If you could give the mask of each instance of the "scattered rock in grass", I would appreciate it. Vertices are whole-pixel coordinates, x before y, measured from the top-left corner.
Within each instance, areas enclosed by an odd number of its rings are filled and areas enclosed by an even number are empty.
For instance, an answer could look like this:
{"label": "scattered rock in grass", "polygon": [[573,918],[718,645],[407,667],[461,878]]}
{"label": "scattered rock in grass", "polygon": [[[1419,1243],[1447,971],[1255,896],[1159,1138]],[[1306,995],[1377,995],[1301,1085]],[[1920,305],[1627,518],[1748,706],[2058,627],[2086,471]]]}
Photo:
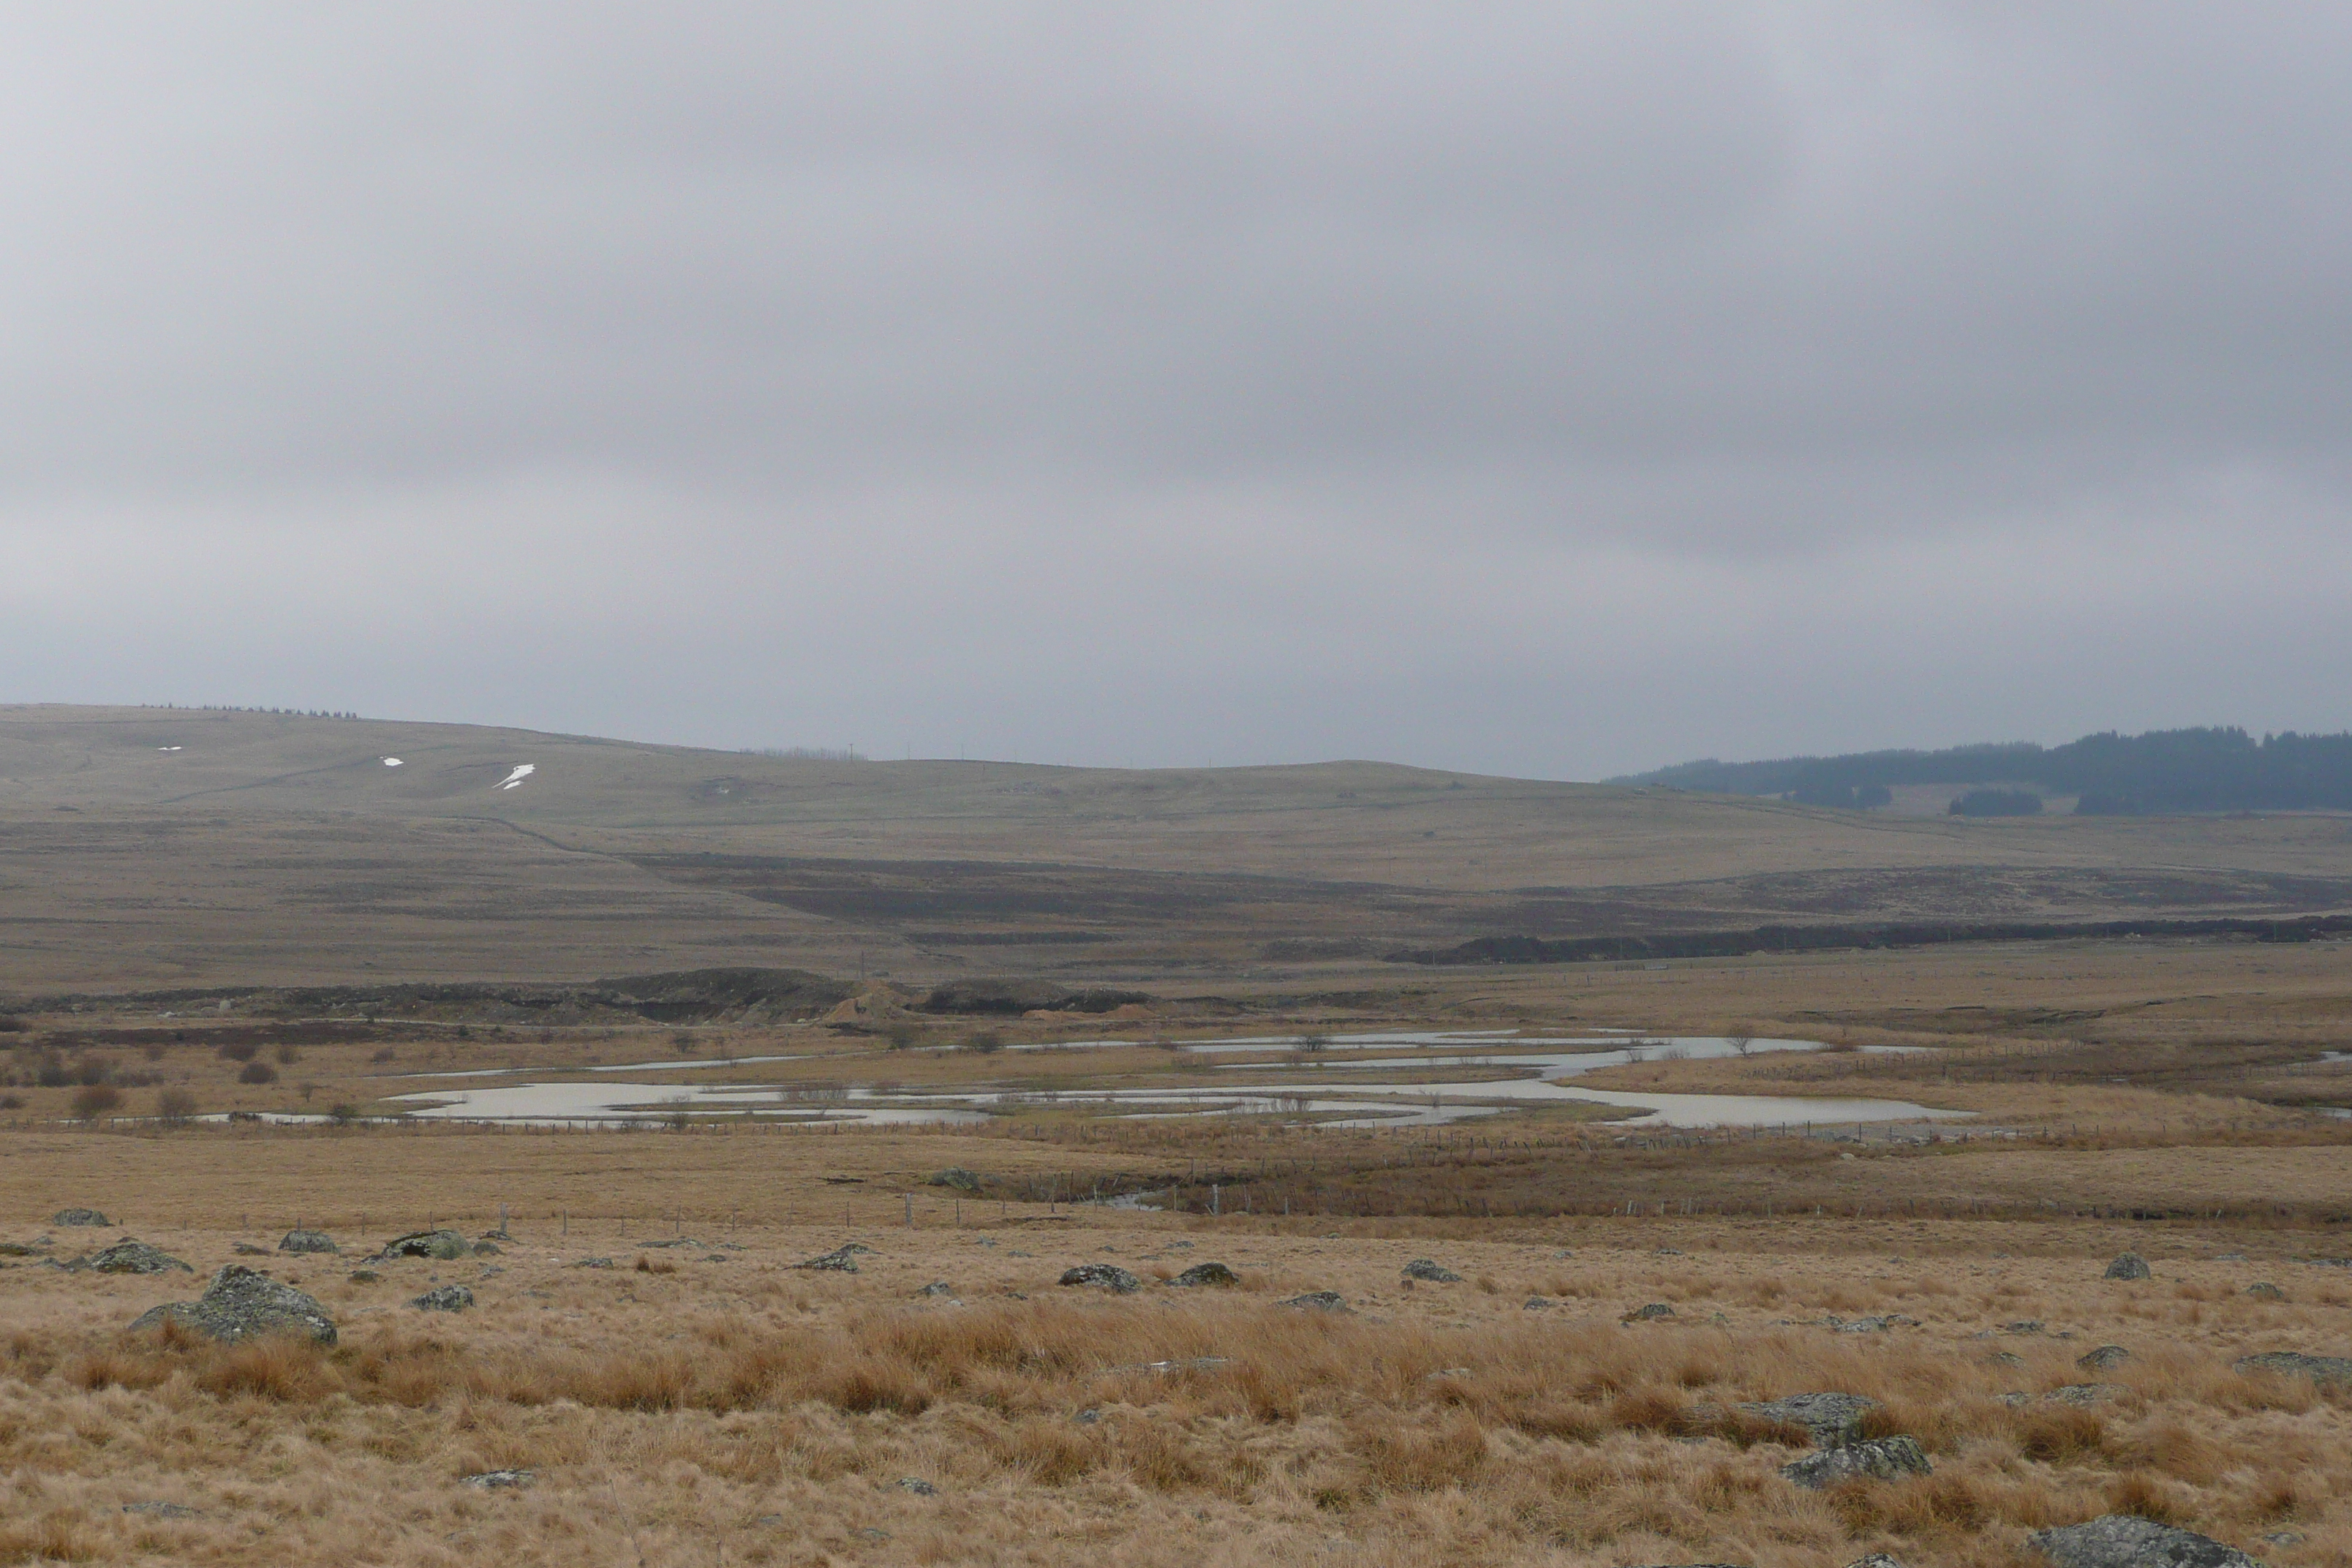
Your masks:
{"label": "scattered rock in grass", "polygon": [[1115,1293],[1130,1293],[1139,1289],[1140,1282],[1136,1275],[1114,1264],[1089,1263],[1073,1268],[1062,1274],[1058,1282],[1061,1286],[1106,1289]]}
{"label": "scattered rock in grass", "polygon": [[277,1245],[278,1252],[292,1254],[339,1254],[340,1247],[328,1233],[313,1228],[298,1227],[289,1231]]}
{"label": "scattered rock in grass", "polygon": [[1743,1403],[1738,1407],[1741,1411],[1772,1422],[1801,1427],[1808,1432],[1815,1447],[1828,1449],[1859,1441],[1863,1436],[1862,1422],[1867,1412],[1879,1408],[1881,1403],[1874,1398],[1840,1392],[1815,1392],[1790,1395],[1769,1402]]}
{"label": "scattered rock in grass", "polygon": [[111,1274],[148,1275],[177,1270],[193,1273],[193,1267],[149,1244],[126,1238],[92,1256],[89,1260],[89,1267],[96,1271]]}
{"label": "scattered rock in grass", "polygon": [[2144,1259],[2135,1253],[2126,1252],[2120,1255],[2108,1265],[2103,1278],[2115,1280],[2144,1280],[2151,1278],[2150,1270]]}
{"label": "scattered rock in grass", "polygon": [[2044,1332],[2045,1326],[2042,1321],[2021,1320],[2000,1324],[2000,1331],[2005,1334],[2021,1336],[2039,1335]]}
{"label": "scattered rock in grass", "polygon": [[2075,1365],[2084,1370],[2100,1371],[2111,1370],[2130,1359],[2130,1353],[2125,1347],[2105,1343],[2076,1359]]}
{"label": "scattered rock in grass", "polygon": [[1425,1281],[1445,1283],[1460,1282],[1464,1277],[1427,1258],[1416,1258],[1403,1267],[1402,1275],[1408,1279]]}
{"label": "scattered rock in grass", "polygon": [[337,1342],[337,1328],[316,1298],[242,1265],[232,1264],[218,1269],[197,1301],[167,1303],[150,1310],[132,1321],[133,1331],[159,1327],[167,1321],[227,1342],[273,1333],[302,1334],[327,1345]]}
{"label": "scattered rock in grass", "polygon": [[2021,1366],[2025,1364],[2022,1357],[2005,1351],[1995,1351],[1990,1359],[1997,1363],[2011,1366]]}
{"label": "scattered rock in grass", "polygon": [[483,1489],[526,1489],[535,1480],[535,1472],[530,1469],[508,1468],[471,1474],[460,1478],[460,1484]]}
{"label": "scattered rock in grass", "polygon": [[1135,1363],[1107,1368],[1111,1373],[1149,1373],[1165,1374],[1184,1372],[1208,1372],[1219,1370],[1232,1364],[1232,1358],[1220,1356],[1203,1356],[1188,1358],[1177,1358],[1144,1363]]}
{"label": "scattered rock in grass", "polygon": [[641,1249],[659,1249],[701,1247],[704,1244],[697,1238],[677,1237],[645,1241],[638,1244]]}
{"label": "scattered rock in grass", "polygon": [[2273,1352],[2244,1357],[2233,1363],[2233,1370],[2242,1373],[2252,1371],[2266,1372],[2280,1375],[2307,1377],[2319,1384],[2352,1384],[2352,1358],[2320,1356],[2291,1352]]}
{"label": "scattered rock in grass", "polygon": [[386,1243],[380,1251],[364,1261],[378,1262],[399,1258],[424,1258],[453,1260],[467,1257],[471,1251],[471,1244],[458,1232],[444,1228],[404,1235]]}
{"label": "scattered rock in grass", "polygon": [[453,1312],[464,1311],[475,1306],[474,1295],[466,1286],[452,1284],[436,1288],[412,1300],[408,1305],[417,1310]]}
{"label": "scattered rock in grass", "polygon": [[382,1276],[373,1269],[361,1268],[352,1271],[348,1277],[350,1282],[356,1284],[372,1284],[380,1281]]}
{"label": "scattered rock in grass", "polygon": [[1194,1243],[1188,1240],[1179,1240],[1166,1243],[1165,1247],[1171,1250],[1188,1250],[1193,1248]]}
{"label": "scattered rock in grass", "polygon": [[1996,1396],[1998,1403],[2011,1408],[2021,1407],[2030,1403],[2030,1396],[2021,1391],[2011,1391]]}
{"label": "scattered rock in grass", "polygon": [[2048,1392],[2042,1398],[2080,1408],[2113,1402],[2129,1392],[2121,1385],[2105,1383],[2094,1383],[2061,1386]]}
{"label": "scattered rock in grass", "polygon": [[1240,1283],[1239,1276],[1226,1265],[1216,1261],[1203,1261],[1189,1268],[1166,1282],[1169,1286],[1182,1288],[1213,1287],[1234,1287]]}
{"label": "scattered rock in grass", "polygon": [[927,1479],[910,1477],[902,1479],[898,1482],[898,1488],[914,1495],[926,1497],[937,1495],[938,1488]]}
{"label": "scattered rock in grass", "polygon": [[952,1287],[946,1281],[934,1281],[922,1288],[916,1293],[919,1297],[934,1298],[943,1298],[951,1297],[953,1293]]}
{"label": "scattered rock in grass", "polygon": [[1648,1303],[1625,1314],[1624,1321],[1668,1320],[1676,1316],[1674,1309],[1666,1303]]}
{"label": "scattered rock in grass", "polygon": [[1300,1310],[1346,1313],[1350,1310],[1344,1299],[1338,1291],[1321,1290],[1305,1293],[1284,1300],[1279,1305]]}
{"label": "scattered rock in grass", "polygon": [[1904,1568],[1903,1564],[1892,1555],[1882,1552],[1874,1552],[1847,1565],[1846,1568]]}
{"label": "scattered rock in grass", "polygon": [[201,1516],[201,1510],[186,1505],[166,1501],[140,1501],[123,1505],[121,1511],[129,1514],[167,1519],[190,1519]]}
{"label": "scattered rock in grass", "polygon": [[1797,1321],[1787,1321],[1797,1326],[1820,1326],[1836,1332],[1856,1333],[1883,1332],[1898,1326],[1921,1327],[1919,1321],[1902,1314],[1870,1316],[1849,1320],[1832,1314],[1822,1319],[1801,1323]]}
{"label": "scattered rock in grass", "polygon": [[1097,1425],[1101,1420],[1101,1414],[1099,1408],[1090,1406],[1078,1412],[1073,1418],[1078,1425]]}
{"label": "scattered rock in grass", "polygon": [[1781,1474],[1794,1484],[1811,1489],[1821,1489],[1851,1479],[1895,1479],[1906,1475],[1932,1473],[1928,1460],[1916,1439],[1904,1435],[1845,1445],[1811,1454],[1781,1468]]}
{"label": "scattered rock in grass", "polygon": [[1549,1300],[1537,1295],[1528,1299],[1523,1304],[1523,1309],[1531,1311],[1547,1310],[1556,1304]]}
{"label": "scattered rock in grass", "polygon": [[977,1173],[962,1167],[951,1167],[935,1173],[927,1179],[927,1184],[939,1187],[944,1187],[969,1194],[976,1194],[981,1190],[982,1183]]}
{"label": "scattered rock in grass", "polygon": [[83,1207],[70,1207],[58,1211],[51,1216],[51,1224],[62,1226],[92,1227],[108,1227],[113,1223],[101,1212],[95,1209]]}
{"label": "scattered rock in grass", "polygon": [[2244,1294],[2252,1298],[2267,1300],[2282,1301],[2286,1299],[2284,1291],[2274,1285],[2267,1282],[2258,1282],[2247,1288]]}
{"label": "scattered rock in grass", "polygon": [[791,1267],[798,1269],[825,1271],[858,1272],[856,1255],[858,1251],[866,1250],[851,1244],[831,1252],[806,1259]]}
{"label": "scattered rock in grass", "polygon": [[593,1257],[580,1259],[568,1267],[578,1268],[593,1268],[611,1269],[616,1266],[611,1258]]}
{"label": "scattered rock in grass", "polygon": [[269,1249],[239,1240],[232,1245],[232,1254],[239,1256],[272,1257]]}
{"label": "scattered rock in grass", "polygon": [[2210,1538],[2136,1515],[2112,1514],[2087,1522],[2038,1531],[2027,1537],[2027,1543],[2060,1568],[2262,1568],[2258,1560]]}
{"label": "scattered rock in grass", "polygon": [[471,1250],[476,1257],[502,1255],[501,1248],[495,1243],[486,1240],[479,1240],[472,1244]]}

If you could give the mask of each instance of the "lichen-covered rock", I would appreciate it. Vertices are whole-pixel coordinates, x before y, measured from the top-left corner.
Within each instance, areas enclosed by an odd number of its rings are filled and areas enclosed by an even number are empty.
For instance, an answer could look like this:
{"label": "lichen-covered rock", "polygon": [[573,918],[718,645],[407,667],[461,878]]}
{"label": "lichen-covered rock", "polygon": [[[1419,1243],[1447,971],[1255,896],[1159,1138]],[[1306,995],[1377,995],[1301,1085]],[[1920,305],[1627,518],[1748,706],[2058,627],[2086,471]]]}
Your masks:
{"label": "lichen-covered rock", "polygon": [[2108,1371],[2130,1359],[2130,1353],[2125,1347],[2105,1343],[2076,1359],[2075,1364],[2084,1370]]}
{"label": "lichen-covered rock", "polygon": [[193,1267],[149,1244],[126,1238],[91,1256],[88,1266],[96,1271],[112,1274],[149,1275],[176,1270],[193,1273]]}
{"label": "lichen-covered rock", "polygon": [[471,1290],[462,1285],[449,1284],[429,1290],[410,1301],[409,1305],[418,1310],[454,1312],[468,1310],[475,1305],[475,1299]]}
{"label": "lichen-covered rock", "polygon": [[1116,1293],[1132,1293],[1139,1289],[1140,1281],[1136,1275],[1114,1264],[1090,1263],[1069,1268],[1060,1278],[1058,1283],[1063,1286],[1104,1289]]}
{"label": "lichen-covered rock", "polygon": [[216,1272],[197,1301],[169,1303],[151,1310],[133,1321],[133,1330],[160,1327],[167,1321],[226,1342],[275,1333],[301,1334],[326,1345],[337,1342],[337,1328],[316,1298],[242,1265],[231,1264]]}
{"label": "lichen-covered rock", "polygon": [[1931,1466],[1916,1440],[1905,1435],[1851,1444],[1810,1454],[1782,1468],[1781,1474],[1794,1484],[1811,1489],[1821,1489],[1852,1479],[1896,1479],[1908,1475],[1931,1474]]}
{"label": "lichen-covered rock", "polygon": [[1664,1303],[1648,1303],[1626,1314],[1624,1321],[1655,1321],[1674,1318],[1676,1314],[1671,1306]]}
{"label": "lichen-covered rock", "polygon": [[231,1252],[236,1256],[266,1257],[273,1256],[270,1249],[242,1241],[232,1243]]}
{"label": "lichen-covered rock", "polygon": [[328,1233],[317,1229],[298,1227],[288,1232],[278,1244],[277,1250],[281,1253],[297,1254],[339,1254],[340,1247]]}
{"label": "lichen-covered rock", "polygon": [[1226,1265],[1216,1261],[1203,1261],[1189,1268],[1167,1281],[1169,1286],[1183,1288],[1212,1287],[1232,1287],[1240,1284],[1239,1276]]}
{"label": "lichen-covered rock", "polygon": [[535,1472],[529,1469],[508,1468],[470,1474],[460,1478],[460,1484],[482,1489],[518,1489],[529,1488],[535,1479]]}
{"label": "lichen-covered rock", "polygon": [[1463,1277],[1428,1258],[1417,1258],[1405,1265],[1402,1272],[1406,1279],[1433,1282],[1448,1283],[1460,1282]]}
{"label": "lichen-covered rock", "polygon": [[928,1180],[928,1184],[953,1189],[963,1193],[977,1194],[982,1188],[981,1179],[976,1173],[959,1167],[950,1167],[933,1173]]}
{"label": "lichen-covered rock", "polygon": [[1881,1402],[1870,1397],[1838,1392],[1817,1392],[1790,1395],[1774,1401],[1740,1404],[1739,1410],[1776,1423],[1802,1427],[1808,1432],[1814,1447],[1826,1450],[1861,1440],[1863,1421],[1867,1413],[1880,1407]]}
{"label": "lichen-covered rock", "polygon": [[51,1224],[62,1226],[90,1227],[108,1227],[112,1223],[103,1213],[95,1209],[83,1207],[70,1207],[59,1210],[51,1216]]}
{"label": "lichen-covered rock", "polygon": [[2268,1282],[2258,1282],[2247,1288],[2244,1294],[2252,1298],[2267,1300],[2281,1301],[2285,1300],[2285,1293],[2279,1288]]}
{"label": "lichen-covered rock", "polygon": [[2144,1259],[2135,1253],[2126,1252],[2113,1260],[2105,1271],[2103,1278],[2113,1280],[2144,1280],[2151,1278],[2150,1270]]}
{"label": "lichen-covered rock", "polygon": [[391,1240],[368,1261],[381,1261],[398,1258],[425,1258],[442,1260],[457,1260],[471,1255],[472,1244],[457,1231],[443,1228],[408,1234]]}
{"label": "lichen-covered rock", "polygon": [[2132,1514],[2114,1514],[2079,1524],[2042,1531],[2028,1536],[2028,1544],[2060,1568],[2263,1568],[2258,1560],[2209,1537]]}
{"label": "lichen-covered rock", "polygon": [[828,1271],[858,1272],[856,1254],[866,1249],[852,1244],[825,1254],[806,1259],[791,1267],[800,1269]]}
{"label": "lichen-covered rock", "polygon": [[2352,1383],[2352,1358],[2320,1356],[2291,1352],[2273,1352],[2245,1357],[2233,1363],[2233,1370],[2242,1373],[2258,1371],[2280,1375],[2306,1377],[2319,1383]]}
{"label": "lichen-covered rock", "polygon": [[568,1267],[578,1268],[589,1268],[610,1269],[615,1267],[614,1259],[604,1257],[592,1257],[577,1260]]}
{"label": "lichen-covered rock", "polygon": [[1344,1313],[1350,1310],[1342,1296],[1338,1292],[1328,1289],[1306,1293],[1283,1300],[1280,1305],[1298,1310]]}
{"label": "lichen-covered rock", "polygon": [[478,1240],[471,1245],[470,1252],[478,1257],[493,1257],[502,1255],[502,1250],[496,1243],[487,1240]]}
{"label": "lichen-covered rock", "polygon": [[2084,1408],[2111,1402],[2123,1396],[2129,1391],[2121,1385],[2105,1383],[2094,1383],[2061,1386],[2045,1394],[2043,1399],[2067,1405],[2076,1408]]}

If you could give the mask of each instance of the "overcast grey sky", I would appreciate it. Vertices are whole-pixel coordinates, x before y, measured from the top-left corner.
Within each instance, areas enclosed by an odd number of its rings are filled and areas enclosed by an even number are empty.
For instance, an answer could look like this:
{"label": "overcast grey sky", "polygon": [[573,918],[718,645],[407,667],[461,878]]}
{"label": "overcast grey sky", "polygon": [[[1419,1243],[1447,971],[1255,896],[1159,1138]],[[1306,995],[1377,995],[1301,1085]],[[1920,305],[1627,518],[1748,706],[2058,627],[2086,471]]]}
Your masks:
{"label": "overcast grey sky", "polygon": [[1152,764],[1370,757],[1564,778],[1676,761],[2218,722],[2333,731],[2352,724],[2352,10],[2270,4],[1256,5],[110,5],[75,0],[0,16],[0,699],[319,706],[723,745],[856,743],[871,752]]}

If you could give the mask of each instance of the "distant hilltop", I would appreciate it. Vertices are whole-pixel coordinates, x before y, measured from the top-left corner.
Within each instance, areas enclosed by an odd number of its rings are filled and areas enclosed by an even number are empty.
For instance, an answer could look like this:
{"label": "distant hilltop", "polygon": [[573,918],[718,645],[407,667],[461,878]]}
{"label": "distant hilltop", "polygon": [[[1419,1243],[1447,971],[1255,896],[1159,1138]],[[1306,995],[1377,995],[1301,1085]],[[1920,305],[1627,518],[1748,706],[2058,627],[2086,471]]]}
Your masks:
{"label": "distant hilltop", "polygon": [[1900,750],[1741,763],[1706,759],[1606,781],[1616,784],[1664,786],[1711,793],[1776,796],[1806,805],[1862,810],[1885,805],[1900,787],[1945,786],[1958,792],[1948,809],[1961,816],[2029,816],[2043,809],[2039,791],[2074,797],[2078,816],[2276,810],[2352,810],[2352,734],[2276,734],[2256,739],[2241,728],[2192,728],[2126,736],[2110,731],[2050,748],[2029,742],[1976,744],[1935,751]]}

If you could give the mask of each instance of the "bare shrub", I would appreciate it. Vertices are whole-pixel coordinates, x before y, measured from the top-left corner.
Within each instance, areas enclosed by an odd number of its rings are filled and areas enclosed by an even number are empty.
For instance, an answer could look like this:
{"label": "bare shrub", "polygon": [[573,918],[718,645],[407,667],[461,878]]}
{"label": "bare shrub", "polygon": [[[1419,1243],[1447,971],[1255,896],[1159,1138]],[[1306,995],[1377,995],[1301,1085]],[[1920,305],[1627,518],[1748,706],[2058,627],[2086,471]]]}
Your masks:
{"label": "bare shrub", "polygon": [[115,1110],[121,1102],[121,1092],[110,1084],[100,1083],[84,1086],[77,1089],[71,1100],[72,1113],[76,1119],[85,1121],[94,1121]]}
{"label": "bare shrub", "polygon": [[196,1100],[192,1092],[183,1088],[172,1088],[160,1090],[156,1098],[156,1115],[159,1121],[169,1126],[181,1126],[191,1121],[196,1113]]}
{"label": "bare shrub", "polygon": [[217,1048],[217,1054],[225,1059],[240,1063],[252,1061],[257,1053],[257,1047],[251,1043],[239,1041],[225,1043]]}
{"label": "bare shrub", "polygon": [[251,1061],[237,1073],[237,1082],[249,1085],[265,1085],[276,1082],[278,1076],[275,1068],[264,1062]]}

